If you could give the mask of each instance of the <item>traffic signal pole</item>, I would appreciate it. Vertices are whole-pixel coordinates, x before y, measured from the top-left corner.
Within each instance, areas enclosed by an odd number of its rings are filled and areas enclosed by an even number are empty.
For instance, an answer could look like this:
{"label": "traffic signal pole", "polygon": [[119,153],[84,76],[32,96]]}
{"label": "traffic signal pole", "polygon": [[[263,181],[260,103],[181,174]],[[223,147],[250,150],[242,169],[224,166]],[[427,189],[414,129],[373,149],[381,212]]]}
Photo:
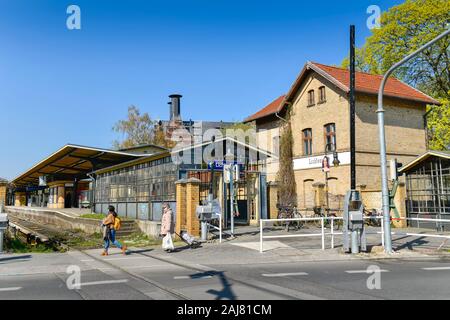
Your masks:
{"label": "traffic signal pole", "polygon": [[351,24],[350,29],[350,91],[349,95],[350,107],[350,146],[351,160],[350,158],[351,174],[350,189],[355,191],[356,187],[356,158],[355,151],[356,147],[355,128],[355,26]]}
{"label": "traffic signal pole", "polygon": [[378,97],[378,107],[377,111],[379,135],[380,154],[382,193],[382,200],[384,231],[384,240],[385,252],[389,254],[392,253],[392,245],[390,221],[390,205],[388,185],[387,168],[386,146],[384,114],[385,110],[383,108],[383,93],[388,77],[399,67],[432,45],[450,34],[450,29],[449,29],[443,33],[420,48],[407,56],[392,66],[385,74],[379,88]]}

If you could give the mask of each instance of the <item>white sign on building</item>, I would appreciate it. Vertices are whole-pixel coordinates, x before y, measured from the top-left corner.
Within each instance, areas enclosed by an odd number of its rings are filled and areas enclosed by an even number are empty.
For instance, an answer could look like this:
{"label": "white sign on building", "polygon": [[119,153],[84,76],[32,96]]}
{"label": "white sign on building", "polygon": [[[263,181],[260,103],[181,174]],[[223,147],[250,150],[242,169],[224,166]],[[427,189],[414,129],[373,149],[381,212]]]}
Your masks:
{"label": "white sign on building", "polygon": [[[308,169],[321,168],[322,166],[322,161],[325,155],[322,155],[318,156],[295,159],[293,160],[294,164],[294,170],[303,170]],[[338,158],[340,162],[340,165],[343,165],[350,164],[350,152],[341,152],[343,153],[338,153]],[[332,153],[329,153],[328,156],[330,160],[331,163],[333,160],[333,156]]]}

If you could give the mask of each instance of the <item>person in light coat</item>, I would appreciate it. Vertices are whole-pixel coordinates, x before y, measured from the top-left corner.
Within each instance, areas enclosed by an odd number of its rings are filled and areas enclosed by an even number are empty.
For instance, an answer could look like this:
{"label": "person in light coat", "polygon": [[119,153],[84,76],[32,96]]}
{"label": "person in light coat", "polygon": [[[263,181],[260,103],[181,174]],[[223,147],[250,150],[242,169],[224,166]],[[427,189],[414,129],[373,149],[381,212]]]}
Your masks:
{"label": "person in light coat", "polygon": [[161,222],[161,226],[160,235],[164,238],[163,241],[163,249],[168,252],[170,252],[174,250],[174,248],[172,240],[172,234],[174,229],[173,222],[173,212],[169,205],[170,204],[164,203],[163,206],[163,212]]}

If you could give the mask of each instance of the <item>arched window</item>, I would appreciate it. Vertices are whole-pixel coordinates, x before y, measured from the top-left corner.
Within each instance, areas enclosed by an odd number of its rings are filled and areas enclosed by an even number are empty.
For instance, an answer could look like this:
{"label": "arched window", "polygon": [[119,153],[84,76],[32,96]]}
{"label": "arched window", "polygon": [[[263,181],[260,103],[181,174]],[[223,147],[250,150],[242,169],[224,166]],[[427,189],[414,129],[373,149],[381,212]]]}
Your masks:
{"label": "arched window", "polygon": [[314,90],[310,90],[309,92],[308,90],[308,107],[311,106],[315,105],[315,95]]}
{"label": "arched window", "polygon": [[319,86],[319,103],[323,103],[326,102],[326,91],[325,86],[321,86],[320,88]]}

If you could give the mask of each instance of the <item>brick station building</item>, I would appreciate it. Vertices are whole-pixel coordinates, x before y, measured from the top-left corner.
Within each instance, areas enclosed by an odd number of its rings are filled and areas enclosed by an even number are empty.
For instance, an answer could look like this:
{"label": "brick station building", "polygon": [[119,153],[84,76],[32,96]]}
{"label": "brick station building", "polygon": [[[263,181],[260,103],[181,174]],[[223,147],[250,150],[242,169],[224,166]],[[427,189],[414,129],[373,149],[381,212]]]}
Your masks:
{"label": "brick station building", "polygon": [[[330,163],[330,170],[328,174],[328,195],[330,209],[342,208],[344,195],[350,187],[350,133],[349,82],[350,76],[348,70],[308,61],[286,94],[279,97],[262,109],[245,119],[247,123],[256,122],[258,145],[266,145],[275,152],[279,147],[280,128],[285,120],[287,107],[291,109],[290,119],[294,138],[293,156],[295,177],[297,187],[298,207],[304,209],[310,209],[318,205],[326,205],[325,174],[322,170],[322,161],[325,155],[325,146],[330,162],[333,160],[332,152],[336,150],[340,164],[336,168]],[[427,150],[425,120],[426,106],[439,104],[436,100],[408,85],[394,78],[390,78],[386,85],[384,99],[387,151],[388,160],[396,158],[399,162],[408,163]],[[362,191],[367,206],[375,208],[381,198],[379,145],[377,119],[377,95],[382,76],[356,72],[356,173],[357,185]],[[276,190],[276,175],[278,171],[278,160],[267,163],[267,178],[274,186],[271,190]],[[276,193],[271,191],[270,200],[271,216],[276,215]],[[404,184],[398,191],[404,194]]]}

